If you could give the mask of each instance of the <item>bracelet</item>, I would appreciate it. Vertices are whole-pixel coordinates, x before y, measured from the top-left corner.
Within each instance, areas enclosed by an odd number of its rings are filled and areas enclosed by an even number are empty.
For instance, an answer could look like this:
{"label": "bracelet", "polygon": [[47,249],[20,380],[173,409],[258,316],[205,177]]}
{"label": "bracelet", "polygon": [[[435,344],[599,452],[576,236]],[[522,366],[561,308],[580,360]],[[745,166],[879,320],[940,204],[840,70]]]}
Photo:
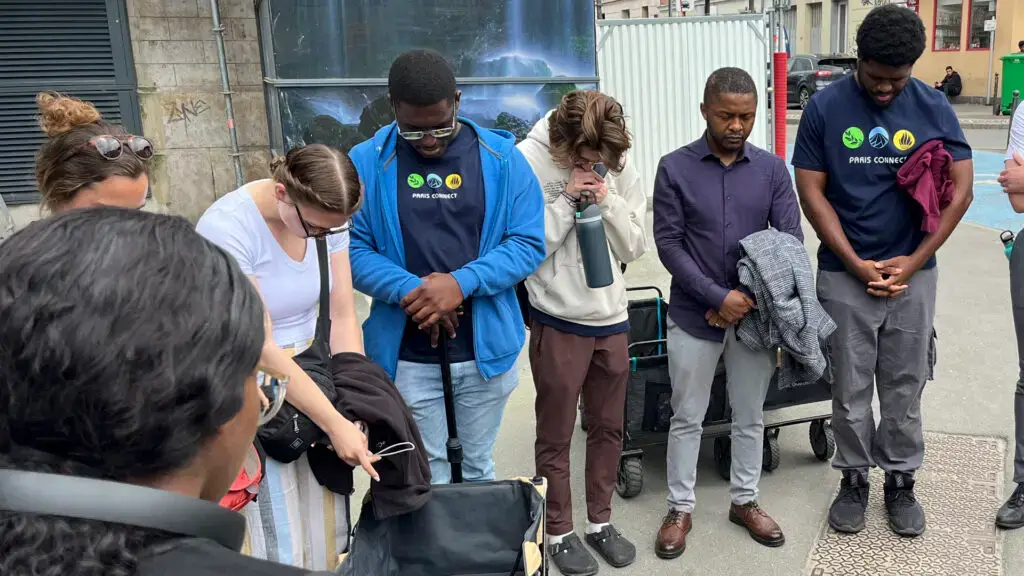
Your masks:
{"label": "bracelet", "polygon": [[561,195],[571,207],[576,208],[578,205],[578,200],[567,193],[562,191]]}

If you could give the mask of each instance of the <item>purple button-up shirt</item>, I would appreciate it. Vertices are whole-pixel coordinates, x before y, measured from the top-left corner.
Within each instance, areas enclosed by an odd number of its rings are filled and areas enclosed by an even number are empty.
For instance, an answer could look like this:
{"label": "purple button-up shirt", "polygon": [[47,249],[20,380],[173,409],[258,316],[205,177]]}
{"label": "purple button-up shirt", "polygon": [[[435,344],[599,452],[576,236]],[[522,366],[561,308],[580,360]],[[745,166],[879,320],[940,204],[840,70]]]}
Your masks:
{"label": "purple button-up shirt", "polygon": [[725,330],[708,325],[704,315],[710,309],[720,309],[728,292],[739,287],[737,264],[743,254],[739,241],[751,234],[771,227],[790,234],[803,241],[799,208],[790,174],[783,159],[748,143],[739,157],[729,166],[725,166],[711,151],[704,136],[702,138],[663,157],[659,163],[654,190],[654,236],[660,259],[672,277],[669,317],[681,328],[694,337],[707,340],[723,341]]}

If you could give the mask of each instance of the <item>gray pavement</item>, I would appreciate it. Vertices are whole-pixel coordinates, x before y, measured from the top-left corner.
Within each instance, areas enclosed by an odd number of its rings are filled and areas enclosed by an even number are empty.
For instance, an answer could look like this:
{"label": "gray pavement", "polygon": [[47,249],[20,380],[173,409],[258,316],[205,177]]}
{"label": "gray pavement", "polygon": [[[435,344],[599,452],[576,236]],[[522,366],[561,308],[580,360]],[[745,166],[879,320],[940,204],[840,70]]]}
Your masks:
{"label": "gray pavement", "polygon": [[[761,502],[786,531],[787,543],[779,549],[769,549],[754,543],[742,530],[728,522],[726,514],[729,500],[727,484],[715,472],[710,442],[705,441],[698,473],[697,508],[686,554],[672,562],[655,558],[652,543],[666,508],[666,490],[664,448],[646,452],[644,490],[636,497],[626,501],[614,496],[613,523],[638,545],[638,559],[632,566],[618,570],[602,564],[601,574],[641,575],[669,573],[681,575],[791,575],[804,573],[840,475],[813,457],[808,441],[808,424],[785,427],[780,436],[782,464],[775,472],[764,474],[761,483]],[[1017,359],[1009,304],[1007,263],[994,230],[964,222],[939,253],[940,277],[936,325],[939,335],[939,358],[935,379],[925,390],[922,410],[927,432],[1002,437],[1010,447],[1013,428],[1012,398]],[[496,459],[499,478],[533,474],[534,392],[525,350],[520,360],[520,384],[510,400],[496,447]],[[922,548],[911,545],[889,551],[894,562],[920,568],[897,573],[926,576],[950,573],[939,568],[949,553],[940,546]],[[630,285],[655,285],[667,290],[671,280],[653,251],[629,266],[626,277]],[[581,531],[586,521],[582,478],[586,437],[578,428],[571,447],[576,528]],[[1002,537],[1003,570],[992,576],[1024,576],[1024,530]],[[1006,488],[1011,487],[1012,448],[1005,449],[1002,469],[971,470],[964,476],[1003,475]],[[956,530],[957,526],[940,526],[937,520],[960,503],[929,500],[940,544],[942,530]],[[816,404],[772,413],[770,419],[829,412],[828,404]],[[928,549],[932,568],[926,568],[912,556]],[[806,226],[808,249],[813,252],[818,244],[812,231]],[[981,149],[987,143],[975,140],[979,133],[968,133],[973,145]],[[365,490],[365,475],[359,474],[358,494]],[[968,485],[942,491],[945,493],[970,490]],[[849,540],[848,547],[862,546],[855,540]],[[848,574],[861,574],[851,564]],[[1000,502],[1009,492],[997,495]]]}

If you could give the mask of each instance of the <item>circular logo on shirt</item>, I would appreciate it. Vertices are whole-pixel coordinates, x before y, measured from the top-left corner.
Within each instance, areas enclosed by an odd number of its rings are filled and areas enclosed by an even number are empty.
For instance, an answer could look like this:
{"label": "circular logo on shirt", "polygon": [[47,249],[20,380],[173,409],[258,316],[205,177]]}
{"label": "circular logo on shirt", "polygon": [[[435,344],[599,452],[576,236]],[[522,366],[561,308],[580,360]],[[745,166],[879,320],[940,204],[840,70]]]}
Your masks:
{"label": "circular logo on shirt", "polygon": [[890,140],[890,136],[886,129],[879,126],[871,130],[868,136],[868,142],[873,148],[880,149],[888,145]]}
{"label": "circular logo on shirt", "polygon": [[458,174],[454,173],[447,176],[445,180],[445,183],[450,190],[456,190],[461,187],[462,183],[462,177]]}
{"label": "circular logo on shirt", "polygon": [[411,173],[407,179],[407,183],[410,188],[416,189],[421,188],[424,184],[424,178],[420,174],[416,173]]}
{"label": "circular logo on shirt", "polygon": [[892,141],[895,148],[900,151],[906,151],[914,147],[916,140],[914,135],[908,130],[902,129],[895,133]]}
{"label": "circular logo on shirt", "polygon": [[433,173],[429,173],[426,179],[427,184],[430,188],[437,189],[442,186],[442,181],[441,177]]}
{"label": "circular logo on shirt", "polygon": [[842,136],[843,144],[849,149],[853,150],[861,147],[864,141],[864,133],[859,127],[849,127],[844,132]]}

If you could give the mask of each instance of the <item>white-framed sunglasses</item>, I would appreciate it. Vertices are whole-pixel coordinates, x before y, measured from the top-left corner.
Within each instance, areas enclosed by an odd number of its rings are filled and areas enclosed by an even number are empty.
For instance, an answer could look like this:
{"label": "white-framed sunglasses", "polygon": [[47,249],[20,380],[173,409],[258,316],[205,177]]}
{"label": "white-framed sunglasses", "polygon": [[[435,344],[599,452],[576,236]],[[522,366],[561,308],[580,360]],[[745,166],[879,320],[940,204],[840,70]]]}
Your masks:
{"label": "white-framed sunglasses", "polygon": [[451,136],[457,127],[458,117],[457,112],[453,114],[452,123],[450,127],[429,130],[409,131],[403,131],[399,130],[399,135],[404,139],[408,141],[413,141],[420,140],[427,135],[440,139]]}
{"label": "white-framed sunglasses", "polygon": [[261,411],[258,422],[261,426],[269,422],[279,411],[285,400],[287,390],[288,378],[282,375],[278,375],[263,369],[258,369],[256,373],[257,384],[260,392]]}

